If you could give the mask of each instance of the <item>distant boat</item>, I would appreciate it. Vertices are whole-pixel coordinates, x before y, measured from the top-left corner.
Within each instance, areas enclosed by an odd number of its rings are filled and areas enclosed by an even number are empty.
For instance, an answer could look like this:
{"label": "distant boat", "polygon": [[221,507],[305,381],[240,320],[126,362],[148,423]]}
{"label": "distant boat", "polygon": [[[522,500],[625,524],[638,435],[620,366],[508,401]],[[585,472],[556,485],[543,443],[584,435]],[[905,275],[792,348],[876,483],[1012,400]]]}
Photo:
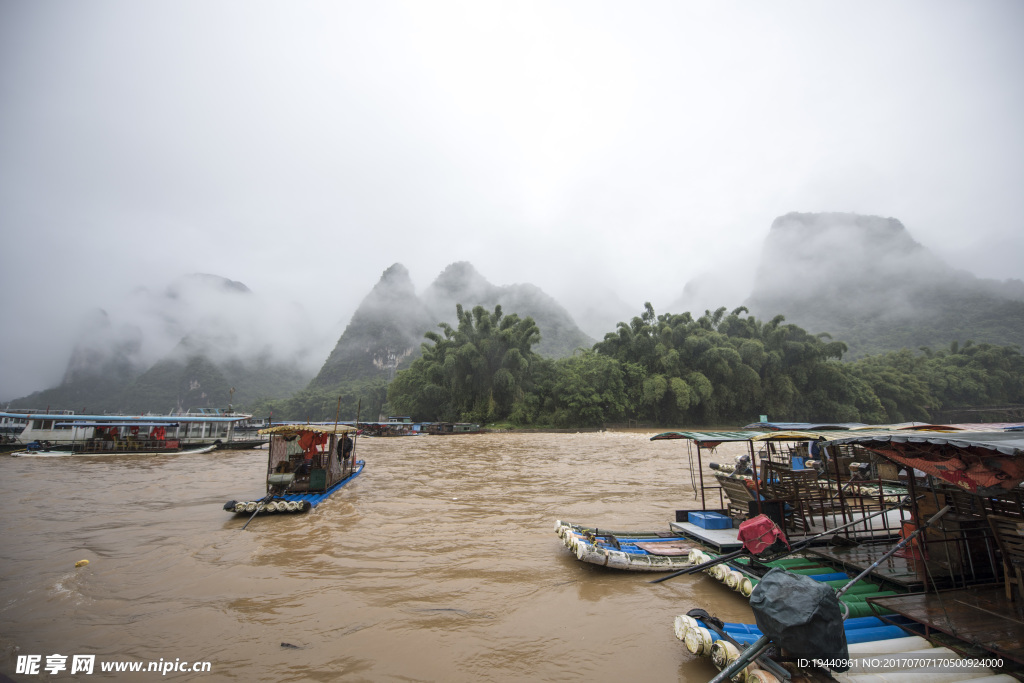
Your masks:
{"label": "distant boat", "polygon": [[435,435],[475,434],[481,432],[481,425],[474,423],[460,423],[438,422],[436,423],[428,423],[423,427],[427,434]]}
{"label": "distant boat", "polygon": [[[11,454],[16,456],[37,455],[59,456],[84,455],[166,454],[208,452],[226,444],[238,447],[241,442],[235,439],[234,429],[237,425],[253,418],[248,414],[214,411],[173,415],[80,415],[68,412],[22,413],[24,412],[0,412],[0,418],[24,425],[18,435],[13,437],[20,450]],[[246,447],[255,447],[260,441],[246,439]]]}
{"label": "distant boat", "polygon": [[328,498],[361,473],[366,463],[355,458],[357,429],[353,426],[342,424],[333,425],[294,424],[271,427],[258,432],[270,436],[267,464],[266,495],[258,500],[230,500],[223,506],[226,511],[243,514],[286,512],[306,512]]}

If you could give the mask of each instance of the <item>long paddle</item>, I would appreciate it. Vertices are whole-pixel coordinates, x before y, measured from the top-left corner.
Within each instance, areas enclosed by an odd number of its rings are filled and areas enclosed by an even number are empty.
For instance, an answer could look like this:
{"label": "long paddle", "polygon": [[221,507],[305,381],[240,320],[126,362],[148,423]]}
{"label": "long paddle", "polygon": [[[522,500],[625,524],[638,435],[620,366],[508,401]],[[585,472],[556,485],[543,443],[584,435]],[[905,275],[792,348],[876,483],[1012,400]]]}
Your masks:
{"label": "long paddle", "polygon": [[259,512],[263,510],[264,504],[270,500],[275,496],[272,492],[258,502],[255,510],[252,515],[246,523],[240,530],[244,530],[252,520]]}

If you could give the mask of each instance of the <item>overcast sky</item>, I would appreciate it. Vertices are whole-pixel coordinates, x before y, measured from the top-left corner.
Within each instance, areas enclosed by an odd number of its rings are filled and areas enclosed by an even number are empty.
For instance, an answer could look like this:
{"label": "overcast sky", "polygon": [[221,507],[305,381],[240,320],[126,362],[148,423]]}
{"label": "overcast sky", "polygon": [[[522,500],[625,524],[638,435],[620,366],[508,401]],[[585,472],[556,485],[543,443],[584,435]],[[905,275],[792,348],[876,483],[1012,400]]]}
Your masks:
{"label": "overcast sky", "polygon": [[35,2],[0,0],[0,212],[6,321],[0,340],[0,401],[58,382],[81,314],[92,306],[110,309],[135,285],[162,286],[181,273],[206,272],[237,280],[276,302],[298,301],[324,315],[321,332],[335,337],[386,267],[401,261],[422,289],[449,263],[468,259],[492,284],[534,283],[572,308],[618,296],[639,312],[647,299],[662,313],[691,278],[713,269],[738,286],[719,303],[738,306],[771,221],[785,212],[848,211],[898,218],[923,245],[985,278],[1024,278],[1024,3],[1014,0],[671,2],[227,2],[222,0]]}

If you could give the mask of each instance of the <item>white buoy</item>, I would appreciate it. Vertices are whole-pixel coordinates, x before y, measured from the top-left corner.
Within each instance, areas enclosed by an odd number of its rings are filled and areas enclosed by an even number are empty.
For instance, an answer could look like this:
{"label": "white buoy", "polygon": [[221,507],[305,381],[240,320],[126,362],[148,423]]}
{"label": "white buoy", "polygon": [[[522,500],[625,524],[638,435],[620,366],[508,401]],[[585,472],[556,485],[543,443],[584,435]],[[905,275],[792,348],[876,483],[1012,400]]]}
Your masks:
{"label": "white buoy", "polygon": [[713,643],[710,650],[710,654],[713,665],[720,671],[724,669],[733,661],[739,657],[739,651],[737,647],[728,641],[721,639]]}
{"label": "white buoy", "polygon": [[685,636],[688,630],[692,628],[698,628],[699,625],[695,619],[687,615],[678,615],[674,621],[674,632],[678,640],[685,642]]}
{"label": "white buoy", "polygon": [[712,639],[707,628],[699,627],[695,627],[687,630],[684,637],[684,642],[687,649],[693,654],[703,656],[711,653]]}

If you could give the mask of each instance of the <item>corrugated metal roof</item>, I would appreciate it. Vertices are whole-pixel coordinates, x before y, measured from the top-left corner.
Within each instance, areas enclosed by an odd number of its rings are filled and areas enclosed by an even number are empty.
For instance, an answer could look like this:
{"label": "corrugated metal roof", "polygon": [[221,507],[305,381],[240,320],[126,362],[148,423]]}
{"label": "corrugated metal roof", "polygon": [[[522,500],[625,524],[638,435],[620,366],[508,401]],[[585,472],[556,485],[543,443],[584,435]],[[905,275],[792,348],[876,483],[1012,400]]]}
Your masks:
{"label": "corrugated metal roof", "polygon": [[837,438],[834,434],[827,443],[844,444],[850,443],[869,444],[874,443],[879,444],[892,442],[899,443],[914,443],[952,446],[956,448],[966,448],[973,447],[982,448],[1013,456],[1024,456],[1024,433],[1015,431],[983,432],[931,432],[909,431],[885,431],[871,434],[845,435]]}

